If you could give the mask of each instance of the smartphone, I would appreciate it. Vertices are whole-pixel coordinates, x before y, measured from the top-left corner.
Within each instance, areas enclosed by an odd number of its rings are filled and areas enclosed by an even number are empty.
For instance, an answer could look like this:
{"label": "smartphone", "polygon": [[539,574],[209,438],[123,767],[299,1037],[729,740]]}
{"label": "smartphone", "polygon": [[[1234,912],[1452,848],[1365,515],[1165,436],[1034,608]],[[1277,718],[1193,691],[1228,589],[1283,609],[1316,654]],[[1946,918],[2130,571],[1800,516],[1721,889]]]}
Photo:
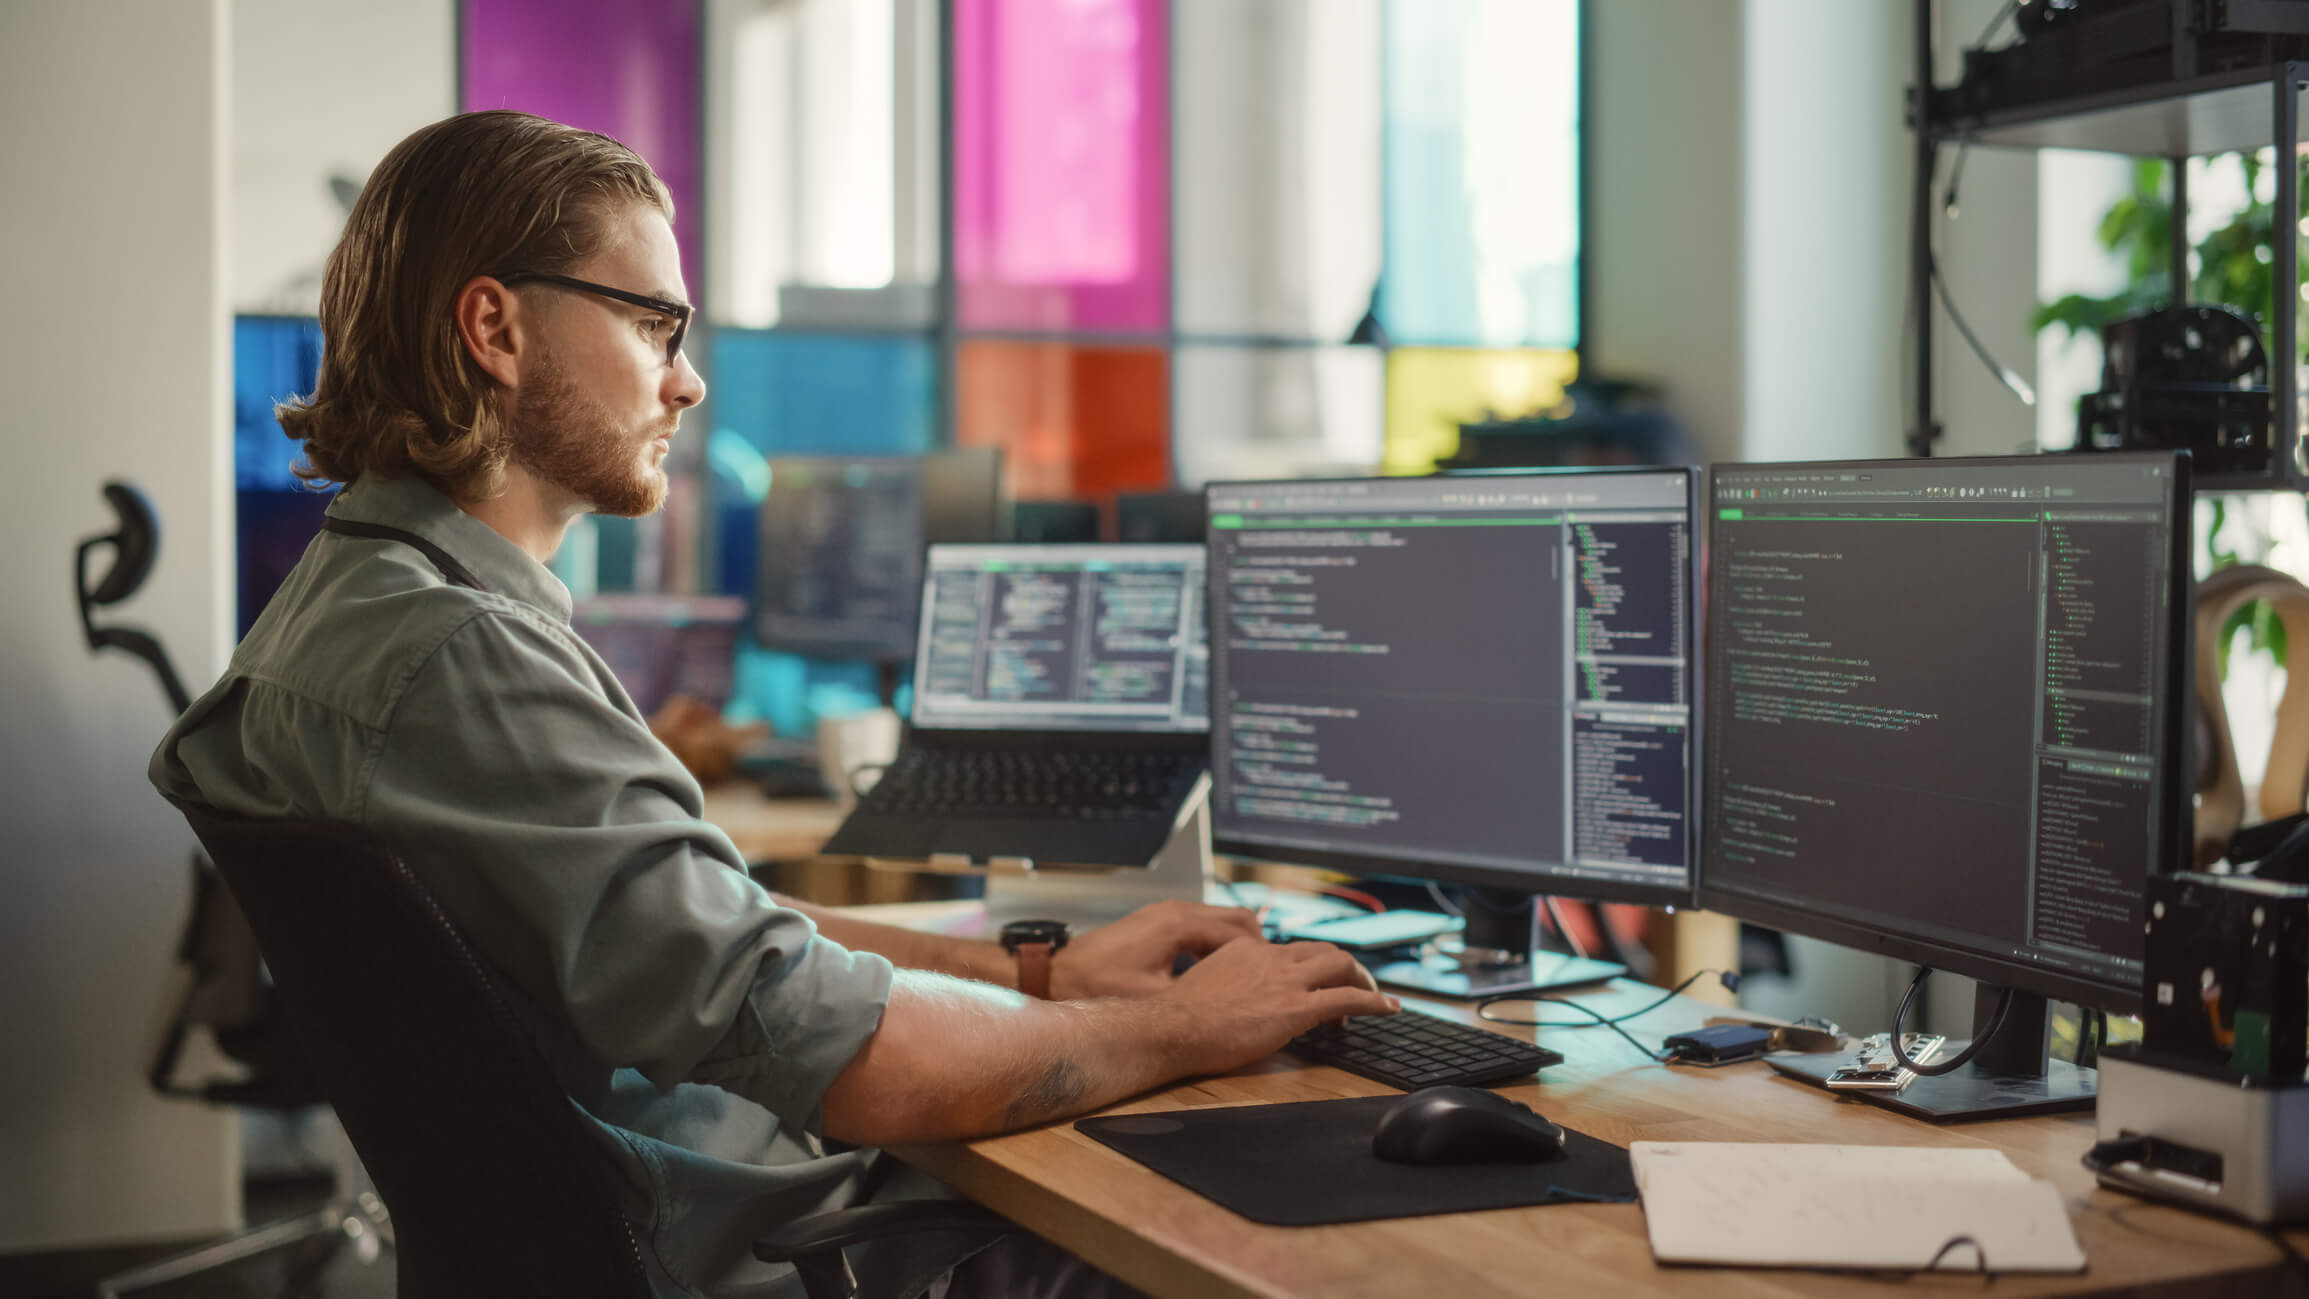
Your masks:
{"label": "smartphone", "polygon": [[1465,926],[1462,919],[1437,913],[1413,910],[1395,910],[1344,917],[1295,926],[1285,931],[1282,936],[1288,940],[1325,941],[1350,950],[1369,950],[1409,945],[1461,930]]}

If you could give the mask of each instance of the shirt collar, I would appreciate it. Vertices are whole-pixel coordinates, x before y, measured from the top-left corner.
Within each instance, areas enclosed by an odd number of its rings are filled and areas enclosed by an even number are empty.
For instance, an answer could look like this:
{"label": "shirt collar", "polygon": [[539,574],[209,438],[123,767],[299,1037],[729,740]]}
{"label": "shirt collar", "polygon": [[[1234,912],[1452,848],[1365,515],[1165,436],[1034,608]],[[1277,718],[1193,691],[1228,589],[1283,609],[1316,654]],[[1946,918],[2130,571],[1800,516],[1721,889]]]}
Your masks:
{"label": "shirt collar", "polygon": [[550,570],[491,527],[461,510],[447,495],[417,476],[385,477],[372,473],[340,491],[327,510],[331,517],[401,529],[433,542],[470,570],[486,589],[536,607],[565,623],[572,618],[572,598],[567,588]]}

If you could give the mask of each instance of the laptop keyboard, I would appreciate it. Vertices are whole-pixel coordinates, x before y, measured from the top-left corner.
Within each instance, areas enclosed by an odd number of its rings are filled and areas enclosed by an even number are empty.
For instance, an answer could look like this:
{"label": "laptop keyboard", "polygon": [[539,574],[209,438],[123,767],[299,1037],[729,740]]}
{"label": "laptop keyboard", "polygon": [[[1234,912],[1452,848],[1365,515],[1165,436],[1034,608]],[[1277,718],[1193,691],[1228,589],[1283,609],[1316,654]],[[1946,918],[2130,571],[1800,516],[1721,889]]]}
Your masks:
{"label": "laptop keyboard", "polygon": [[1106,750],[997,750],[905,749],[861,803],[878,813],[946,817],[1045,817],[1089,821],[1137,819],[1171,815],[1206,764],[1201,754]]}
{"label": "laptop keyboard", "polygon": [[1479,1027],[1408,1010],[1392,1016],[1353,1017],[1340,1024],[1322,1024],[1293,1040],[1286,1049],[1314,1062],[1328,1064],[1407,1091],[1438,1085],[1475,1086],[1522,1077],[1564,1060],[1560,1053]]}

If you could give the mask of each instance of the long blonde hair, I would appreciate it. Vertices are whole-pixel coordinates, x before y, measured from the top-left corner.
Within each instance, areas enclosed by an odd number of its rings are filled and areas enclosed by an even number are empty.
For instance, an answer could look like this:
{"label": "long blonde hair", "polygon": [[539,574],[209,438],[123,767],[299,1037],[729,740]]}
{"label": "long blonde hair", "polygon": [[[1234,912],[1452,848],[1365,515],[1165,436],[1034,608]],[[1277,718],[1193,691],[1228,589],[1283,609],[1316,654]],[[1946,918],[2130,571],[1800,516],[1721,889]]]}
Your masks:
{"label": "long blonde hair", "polygon": [[305,456],[294,472],[310,483],[352,483],[365,474],[422,476],[461,500],[487,499],[501,493],[510,446],[498,385],[467,352],[454,320],[457,292],[476,275],[568,272],[597,251],[608,217],[636,201],[651,204],[671,220],[674,208],[666,188],[643,159],[614,139],[520,112],[493,110],[460,115],[423,127],[396,146],[372,172],[326,265],[319,316],[325,346],[315,392],[275,408],[284,433],[304,444]]}

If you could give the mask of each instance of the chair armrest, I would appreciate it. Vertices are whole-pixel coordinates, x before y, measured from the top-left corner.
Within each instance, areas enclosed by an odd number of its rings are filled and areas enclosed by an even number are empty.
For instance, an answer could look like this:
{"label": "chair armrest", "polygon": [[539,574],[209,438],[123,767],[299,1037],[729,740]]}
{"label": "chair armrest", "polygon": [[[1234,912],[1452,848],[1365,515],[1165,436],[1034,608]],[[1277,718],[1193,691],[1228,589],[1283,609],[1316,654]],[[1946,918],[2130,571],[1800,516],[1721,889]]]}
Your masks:
{"label": "chair armrest", "polygon": [[893,1235],[948,1231],[1009,1230],[1013,1224],[978,1204],[957,1200],[911,1200],[864,1206],[816,1214],[757,1236],[752,1250],[762,1262],[793,1263],[809,1299],[847,1299],[855,1293],[855,1282],[841,1250],[847,1246]]}
{"label": "chair armrest", "polygon": [[979,1205],[962,1200],[911,1200],[855,1207],[812,1215],[759,1235],[753,1245],[755,1256],[765,1262],[786,1262],[891,1235],[979,1229],[1008,1230],[1013,1226],[998,1214]]}

